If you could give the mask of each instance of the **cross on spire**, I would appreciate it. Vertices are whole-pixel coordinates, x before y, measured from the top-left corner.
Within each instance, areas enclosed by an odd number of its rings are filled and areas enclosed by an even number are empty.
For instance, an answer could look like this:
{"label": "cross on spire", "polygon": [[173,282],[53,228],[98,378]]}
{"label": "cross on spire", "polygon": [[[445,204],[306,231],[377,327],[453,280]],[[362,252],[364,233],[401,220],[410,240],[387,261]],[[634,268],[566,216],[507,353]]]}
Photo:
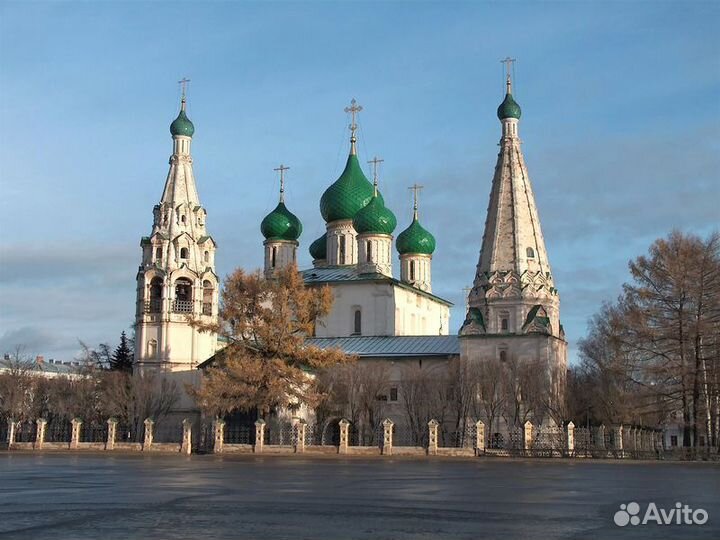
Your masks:
{"label": "cross on spire", "polygon": [[418,201],[419,191],[425,187],[416,183],[407,189],[414,191],[413,192],[414,203],[413,208],[413,215],[414,219],[418,219]]}
{"label": "cross on spire", "polygon": [[291,168],[285,166],[281,163],[280,166],[272,170],[277,171],[279,172],[280,180],[280,202],[284,202],[284,173],[285,171],[290,169]]}
{"label": "cross on spire", "polygon": [[367,162],[373,164],[373,176],[374,192],[376,196],[378,189],[377,168],[378,164],[384,162],[384,159],[379,158],[376,156],[372,159]]}
{"label": "cross on spire", "polygon": [[190,79],[183,77],[184,78],[177,82],[181,87],[181,109],[185,111],[186,95],[187,86],[190,81]]}
{"label": "cross on spire", "polygon": [[362,111],[363,107],[357,104],[356,100],[353,98],[350,106],[345,108],[343,112],[351,113],[351,123],[349,127],[351,131],[351,154],[356,155],[356,149],[355,145],[356,141],[355,133],[357,129],[356,118],[356,114]]}
{"label": "cross on spire", "polygon": [[511,77],[511,73],[514,69],[514,64],[517,60],[508,56],[504,59],[499,61],[505,65],[506,83],[506,90],[509,95],[511,92],[512,86]]}

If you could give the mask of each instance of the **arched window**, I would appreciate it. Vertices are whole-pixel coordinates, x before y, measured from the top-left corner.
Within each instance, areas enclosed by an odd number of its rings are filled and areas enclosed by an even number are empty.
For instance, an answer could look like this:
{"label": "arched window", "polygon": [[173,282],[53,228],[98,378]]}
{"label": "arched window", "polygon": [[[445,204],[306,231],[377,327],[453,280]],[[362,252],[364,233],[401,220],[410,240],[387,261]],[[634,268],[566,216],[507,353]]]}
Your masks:
{"label": "arched window", "polygon": [[156,276],[151,280],[149,294],[150,296],[146,306],[147,311],[151,313],[157,313],[161,311],[162,300],[163,282],[162,278]]}
{"label": "arched window", "polygon": [[184,247],[180,249],[180,258],[183,259],[187,259],[188,257],[188,249]]}
{"label": "arched window", "polygon": [[210,260],[210,255],[208,250],[204,251],[204,262],[208,263]]}
{"label": "arched window", "polygon": [[501,319],[501,330],[506,331],[508,330],[508,318],[505,317]]}
{"label": "arched window", "polygon": [[146,353],[148,358],[156,358],[157,354],[157,341],[154,339],[152,339],[147,342],[147,348]]}
{"label": "arched window", "polygon": [[355,309],[354,313],[353,328],[353,335],[361,335],[362,325],[362,317],[360,309]]}
{"label": "arched window", "polygon": [[507,351],[505,350],[500,350],[499,353],[499,357],[500,361],[504,363],[505,362],[507,361]]}
{"label": "arched window", "polygon": [[213,284],[208,280],[203,280],[203,304],[202,309],[203,315],[212,315],[212,309],[213,295],[214,291]]}
{"label": "arched window", "polygon": [[155,254],[155,258],[158,260],[161,260],[162,258],[162,248],[157,246]]}
{"label": "arched window", "polygon": [[275,246],[273,246],[271,250],[271,267],[274,268],[276,267],[277,247]]}
{"label": "arched window", "polygon": [[366,261],[371,263],[372,259],[372,243],[369,239],[366,243]]}
{"label": "arched window", "polygon": [[183,225],[186,224],[186,217],[187,216],[183,215],[181,217],[181,222]]}
{"label": "arched window", "polygon": [[339,239],[339,264],[345,264],[346,248],[346,243],[345,236],[340,236]]}
{"label": "arched window", "polygon": [[175,283],[175,294],[174,311],[179,312],[192,312],[192,282],[186,278],[178,278]]}
{"label": "arched window", "polygon": [[531,247],[527,247],[526,252],[528,258],[533,258],[535,257],[535,253],[533,248]]}
{"label": "arched window", "polygon": [[410,281],[415,281],[415,261],[410,261],[409,273],[410,275]]}

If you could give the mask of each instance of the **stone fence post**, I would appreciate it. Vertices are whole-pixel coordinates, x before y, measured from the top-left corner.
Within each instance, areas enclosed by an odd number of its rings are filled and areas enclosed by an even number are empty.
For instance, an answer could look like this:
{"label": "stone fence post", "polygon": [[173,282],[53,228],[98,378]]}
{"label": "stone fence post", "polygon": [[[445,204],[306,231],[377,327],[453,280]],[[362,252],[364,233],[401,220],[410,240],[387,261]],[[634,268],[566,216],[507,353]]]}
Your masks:
{"label": "stone fence post", "polygon": [[256,431],[254,451],[256,453],[262,453],[264,448],[265,421],[262,419],[260,419],[255,422]]}
{"label": "stone fence post", "polygon": [[301,419],[295,426],[295,453],[304,453],[305,449],[306,427],[307,425],[305,420]]}
{"label": "stone fence post", "polygon": [[7,419],[8,427],[7,436],[8,450],[12,447],[15,442],[16,426],[16,421],[12,418]]}
{"label": "stone fence post", "polygon": [[602,424],[597,428],[597,432],[596,445],[599,448],[604,449],[606,448],[605,439],[606,427]]}
{"label": "stone fence post", "polygon": [[223,453],[224,437],[225,421],[219,418],[215,418],[213,425],[213,431],[214,435],[213,450],[214,453]]}
{"label": "stone fence post", "polygon": [[118,420],[112,417],[107,420],[107,427],[108,425],[107,433],[106,450],[114,450],[116,438]]}
{"label": "stone fence post", "polygon": [[383,440],[382,455],[392,455],[393,435],[393,430],[394,424],[392,420],[387,418],[382,422],[383,428]]}
{"label": "stone fence post", "polygon": [[182,423],[182,436],[181,453],[185,454],[190,455],[192,451],[192,420],[185,418]]}
{"label": "stone fence post", "polygon": [[623,440],[623,427],[621,423],[619,426],[614,427],[615,450],[617,451],[618,457],[624,457]]}
{"label": "stone fence post", "polygon": [[428,442],[427,455],[437,455],[438,451],[438,427],[439,423],[435,419],[431,419],[428,423]]}
{"label": "stone fence post", "polygon": [[485,447],[486,449],[485,440],[485,425],[482,420],[478,420],[476,424],[476,455],[478,456],[485,453]]}
{"label": "stone fence post", "polygon": [[144,422],[144,440],[142,448],[143,450],[147,450],[151,448],[153,443],[153,432],[154,422],[151,418],[147,418]]}
{"label": "stone fence post", "polygon": [[79,443],[81,427],[83,422],[81,418],[73,418],[71,421],[71,434],[70,449],[77,449]]}
{"label": "stone fence post", "polygon": [[344,418],[339,421],[339,439],[338,454],[348,454],[349,438],[349,428],[350,422]]}
{"label": "stone fence post", "polygon": [[43,418],[41,418],[36,421],[37,426],[35,442],[34,447],[36,449],[42,449],[44,444],[47,420]]}
{"label": "stone fence post", "polygon": [[532,447],[533,435],[533,425],[529,420],[524,423],[523,438],[524,450],[527,454]]}
{"label": "stone fence post", "polygon": [[574,454],[575,440],[575,436],[574,432],[575,428],[575,424],[571,421],[567,425],[567,451],[569,456],[573,456]]}

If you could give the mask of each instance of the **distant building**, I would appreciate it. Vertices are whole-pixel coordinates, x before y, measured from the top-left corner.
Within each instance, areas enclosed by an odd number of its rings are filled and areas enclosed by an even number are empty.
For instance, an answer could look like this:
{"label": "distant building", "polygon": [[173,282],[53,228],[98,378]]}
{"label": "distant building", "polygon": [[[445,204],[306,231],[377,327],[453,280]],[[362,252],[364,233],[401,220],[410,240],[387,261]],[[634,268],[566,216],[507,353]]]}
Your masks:
{"label": "distant building", "polygon": [[60,376],[72,378],[82,376],[79,372],[81,367],[81,363],[77,361],[61,361],[53,359],[45,360],[44,356],[39,355],[33,360],[17,360],[10,357],[7,353],[0,361],[0,373],[13,371],[18,369],[32,374],[49,378],[54,378]]}

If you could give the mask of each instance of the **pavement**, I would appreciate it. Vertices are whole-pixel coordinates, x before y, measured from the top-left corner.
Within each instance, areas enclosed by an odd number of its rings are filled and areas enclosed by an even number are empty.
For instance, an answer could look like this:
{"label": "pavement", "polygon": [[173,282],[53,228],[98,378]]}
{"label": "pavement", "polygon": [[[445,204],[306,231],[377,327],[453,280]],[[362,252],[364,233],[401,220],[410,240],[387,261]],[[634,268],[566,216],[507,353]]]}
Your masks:
{"label": "pavement", "polygon": [[[679,538],[720,538],[720,465],[708,463],[479,458],[379,458],[233,455],[220,456],[140,454],[0,452],[0,539],[168,539],[398,539],[530,539]],[[708,512],[705,525],[659,525],[655,523],[617,526],[613,519],[621,504],[639,503],[641,519],[650,502],[669,512],[677,502]]]}

